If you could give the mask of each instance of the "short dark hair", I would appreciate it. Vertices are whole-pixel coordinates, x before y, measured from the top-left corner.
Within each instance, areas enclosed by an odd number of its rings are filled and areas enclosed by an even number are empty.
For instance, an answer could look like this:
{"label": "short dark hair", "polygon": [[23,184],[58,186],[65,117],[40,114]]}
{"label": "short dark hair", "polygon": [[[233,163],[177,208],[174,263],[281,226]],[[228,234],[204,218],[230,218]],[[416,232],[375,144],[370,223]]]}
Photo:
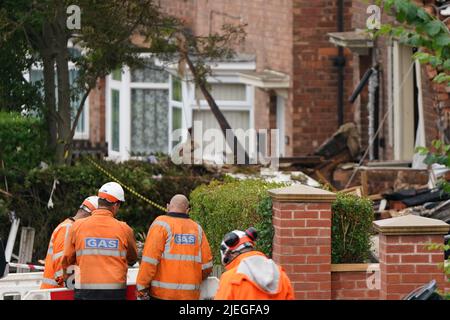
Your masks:
{"label": "short dark hair", "polygon": [[115,204],[110,202],[105,199],[99,198],[98,201],[98,206],[101,207],[108,209],[112,209]]}

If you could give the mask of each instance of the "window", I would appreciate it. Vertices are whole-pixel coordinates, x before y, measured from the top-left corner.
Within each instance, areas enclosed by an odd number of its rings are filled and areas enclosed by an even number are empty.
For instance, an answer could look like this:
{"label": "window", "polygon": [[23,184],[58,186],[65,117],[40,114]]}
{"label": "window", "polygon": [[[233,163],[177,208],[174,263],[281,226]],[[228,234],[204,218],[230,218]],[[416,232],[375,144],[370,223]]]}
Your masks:
{"label": "window", "polygon": [[[69,69],[69,81],[71,89],[72,96],[70,101],[71,107],[71,118],[72,122],[75,119],[79,104],[84,94],[83,90],[76,90],[75,86],[78,76],[79,71],[73,67]],[[89,134],[88,123],[88,98],[84,105],[83,109],[79,118],[75,132],[75,139],[88,139]],[[43,82],[44,81],[43,70],[32,68],[29,73],[30,82],[32,83],[41,82],[42,86],[40,90],[41,94],[44,95]],[[57,101],[58,93],[57,88],[55,88],[55,95]],[[55,82],[56,80],[56,73],[55,75]]]}
{"label": "window", "polygon": [[134,155],[148,155],[153,153],[162,152],[166,153],[168,146],[168,90],[160,89],[131,89],[131,153]]}
{"label": "window", "polygon": [[119,121],[120,117],[120,92],[117,90],[113,89],[112,91],[111,89],[111,120],[112,150],[116,151],[120,151],[120,125]]}
{"label": "window", "polygon": [[[246,84],[220,83],[212,83],[208,89],[213,98],[218,101],[246,101]],[[197,87],[196,92],[196,100],[205,100],[200,88]]]}
{"label": "window", "polygon": [[169,80],[169,74],[162,68],[156,66],[152,60],[146,59],[144,67],[139,67],[131,69],[131,82],[142,83],[167,83]]}
{"label": "window", "polygon": [[177,77],[173,76],[172,79],[172,99],[173,101],[182,102],[182,87],[181,80]]}
{"label": "window", "polygon": [[[173,132],[178,129],[182,129],[182,110],[181,108],[173,107],[172,110],[172,132]],[[172,140],[171,143],[172,147],[173,147],[179,143],[180,143],[182,139],[180,136],[180,139],[176,140]]]}
{"label": "window", "polygon": [[[181,129],[187,129],[193,126],[193,121],[199,120],[203,122],[204,130],[211,128],[220,128],[205,100],[196,98],[196,91],[195,84],[191,81],[186,81],[175,74],[174,70],[165,70],[151,58],[145,58],[143,65],[130,67],[124,66],[119,80],[118,74],[112,74],[107,77],[107,86],[111,93],[110,99],[107,99],[108,131],[108,140],[111,157],[118,160],[126,160],[133,156],[139,158],[158,153],[170,154],[175,146],[184,141],[188,135],[186,131],[173,135],[174,131]],[[246,130],[251,127],[251,122],[253,98],[247,85],[237,83],[238,77],[226,75],[213,78],[220,83],[212,83],[212,93],[233,128]]]}

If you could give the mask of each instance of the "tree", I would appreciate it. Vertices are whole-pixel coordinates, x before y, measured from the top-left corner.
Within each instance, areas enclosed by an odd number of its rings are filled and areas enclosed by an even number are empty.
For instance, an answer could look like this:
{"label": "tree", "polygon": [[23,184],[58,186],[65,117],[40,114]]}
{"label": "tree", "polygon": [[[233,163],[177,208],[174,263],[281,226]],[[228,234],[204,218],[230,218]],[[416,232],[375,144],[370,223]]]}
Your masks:
{"label": "tree", "polygon": [[[435,16],[408,0],[378,0],[374,2],[378,5],[383,4],[384,10],[390,15],[395,17],[397,21],[397,25],[389,24],[383,24],[379,30],[375,32],[375,36],[380,36],[385,35],[399,38],[400,42],[421,49],[412,56],[422,63],[428,63],[439,72],[433,80],[438,83],[442,83],[446,82],[446,86],[450,86],[450,32],[445,23],[441,21]],[[420,147],[415,150],[425,157],[424,163],[430,166],[435,163],[450,167],[450,145],[445,145],[441,140],[434,140],[430,149],[424,147]],[[449,250],[450,246],[441,244],[432,244],[428,247],[432,250]],[[446,193],[450,193],[450,184],[446,181],[442,180],[438,182]],[[447,265],[441,266],[450,280],[450,260],[448,260]],[[445,298],[450,300],[450,295],[446,294]]]}
{"label": "tree", "polygon": [[0,110],[5,111],[23,111],[21,106],[27,106],[27,111],[33,111],[37,112],[42,109],[42,99],[39,91],[41,86],[40,83],[32,84],[24,78],[23,71],[29,68],[34,61],[33,57],[28,57],[26,45],[21,37],[20,32],[14,35],[15,41],[11,41],[4,45],[0,46],[0,64],[1,68],[0,77]]}
{"label": "tree", "polygon": [[438,73],[433,80],[439,83],[447,82],[447,86],[450,86],[450,32],[446,24],[435,16],[429,13],[423,8],[408,0],[375,0],[376,5],[382,5],[387,14],[396,18],[397,24],[382,24],[380,30],[374,32],[376,36],[386,35],[399,38],[400,42],[421,49],[413,57],[423,63],[428,63],[433,67],[437,69]]}
{"label": "tree", "polygon": [[[105,0],[101,1],[89,0],[5,0],[0,5],[0,30],[3,42],[14,41],[12,35],[19,31],[23,34],[30,52],[38,55],[43,64],[44,74],[44,104],[43,113],[50,132],[50,146],[55,149],[55,159],[58,164],[70,162],[73,136],[85,102],[90,92],[95,86],[97,79],[105,76],[123,65],[135,66],[142,62],[138,54],[144,50],[133,43],[134,37],[141,37],[147,45],[145,51],[172,57],[177,54],[179,48],[175,36],[186,28],[178,19],[164,14],[154,0]],[[205,37],[210,46],[199,57],[195,72],[198,83],[204,83],[200,79],[206,76],[204,59],[217,57],[229,51],[228,43],[236,38],[230,35],[237,29],[228,29],[229,34]],[[66,10],[71,4],[81,8],[81,29],[69,29],[66,25],[68,16]],[[80,72],[74,88],[70,88],[68,62],[73,61]],[[71,58],[67,44],[70,39],[76,47],[82,49],[84,54]],[[70,102],[81,93],[82,97],[76,109],[75,117],[72,122]],[[212,109],[222,127],[230,128],[222,114],[216,111],[213,104]],[[216,45],[221,45],[224,49],[212,48]],[[57,98],[54,92],[57,87]]]}

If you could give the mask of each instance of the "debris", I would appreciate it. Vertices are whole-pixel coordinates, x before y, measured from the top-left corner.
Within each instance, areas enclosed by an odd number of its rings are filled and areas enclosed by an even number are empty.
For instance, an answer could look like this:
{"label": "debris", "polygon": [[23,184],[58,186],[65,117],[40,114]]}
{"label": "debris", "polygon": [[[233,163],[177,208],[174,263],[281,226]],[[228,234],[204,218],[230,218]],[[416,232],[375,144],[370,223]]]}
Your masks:
{"label": "debris", "polygon": [[352,194],[358,196],[358,197],[362,197],[363,196],[362,187],[360,186],[356,186],[354,187],[348,188],[340,191],[343,193]]}
{"label": "debris", "polygon": [[318,170],[314,171],[315,174],[323,184],[329,185],[331,187],[332,191],[336,191],[336,189],[327,179],[321,172],[320,170]]}
{"label": "debris", "polygon": [[369,195],[368,198],[373,201],[381,200],[384,199],[382,195],[380,194],[372,194],[374,195]]}
{"label": "debris", "polygon": [[407,207],[411,207],[421,205],[427,202],[433,202],[442,201],[450,199],[450,194],[445,193],[442,189],[437,188],[435,189],[422,188],[417,190],[415,189],[409,189],[384,195],[385,198],[393,203],[401,202]]}
{"label": "debris", "polygon": [[59,182],[57,179],[54,179],[52,188],[49,200],[47,206],[50,210],[51,209],[54,207],[54,203],[53,203],[52,199],[54,192],[56,189],[56,185],[60,183]]}
{"label": "debris", "polygon": [[0,188],[0,193],[1,193],[7,196],[12,197],[13,197],[12,194]]}
{"label": "debris", "polygon": [[356,158],[360,151],[359,138],[359,134],[356,125],[353,123],[346,123],[339,128],[333,135],[332,137],[327,140],[315,151],[314,155],[322,156],[328,159],[335,156],[339,154],[343,151],[347,149],[350,153],[352,159]]}

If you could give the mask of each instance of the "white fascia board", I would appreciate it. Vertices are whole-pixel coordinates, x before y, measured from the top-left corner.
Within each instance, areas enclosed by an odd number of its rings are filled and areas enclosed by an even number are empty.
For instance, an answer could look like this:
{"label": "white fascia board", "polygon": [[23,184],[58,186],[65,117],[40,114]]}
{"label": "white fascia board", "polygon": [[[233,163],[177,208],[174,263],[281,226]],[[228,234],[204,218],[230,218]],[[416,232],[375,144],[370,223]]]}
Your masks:
{"label": "white fascia board", "polygon": [[[229,73],[240,71],[254,71],[256,68],[256,64],[253,60],[249,62],[229,62],[209,63],[207,64],[211,69],[214,73],[218,73],[222,71],[225,72],[231,72]],[[165,67],[167,71],[172,73],[177,72],[178,68],[178,62],[174,63],[165,63],[159,62],[158,65]],[[186,66],[187,72],[189,70]]]}
{"label": "white fascia board", "polygon": [[264,89],[286,89],[290,87],[290,82],[287,78],[287,80],[279,81],[263,81],[260,79],[241,74],[239,74],[239,82],[249,85]]}

